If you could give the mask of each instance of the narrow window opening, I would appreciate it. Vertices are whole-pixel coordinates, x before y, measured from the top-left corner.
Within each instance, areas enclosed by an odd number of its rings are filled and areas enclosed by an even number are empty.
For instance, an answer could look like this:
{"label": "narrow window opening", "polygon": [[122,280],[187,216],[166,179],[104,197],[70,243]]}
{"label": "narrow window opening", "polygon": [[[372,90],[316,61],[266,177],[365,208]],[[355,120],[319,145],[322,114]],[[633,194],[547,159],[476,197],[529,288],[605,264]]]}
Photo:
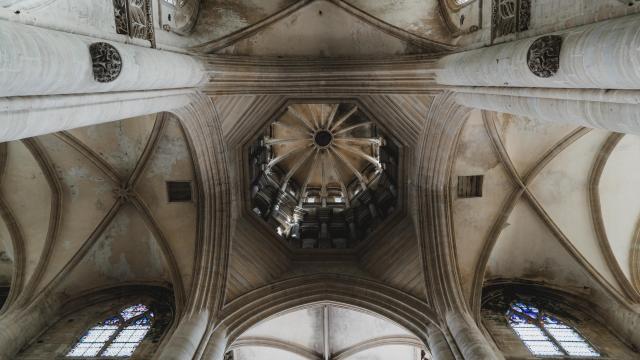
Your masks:
{"label": "narrow window opening", "polygon": [[477,175],[473,176],[458,176],[457,193],[459,198],[467,198],[482,197],[483,191],[483,175]]}
{"label": "narrow window opening", "polygon": [[188,202],[192,200],[192,188],[191,181],[167,181],[168,202]]}

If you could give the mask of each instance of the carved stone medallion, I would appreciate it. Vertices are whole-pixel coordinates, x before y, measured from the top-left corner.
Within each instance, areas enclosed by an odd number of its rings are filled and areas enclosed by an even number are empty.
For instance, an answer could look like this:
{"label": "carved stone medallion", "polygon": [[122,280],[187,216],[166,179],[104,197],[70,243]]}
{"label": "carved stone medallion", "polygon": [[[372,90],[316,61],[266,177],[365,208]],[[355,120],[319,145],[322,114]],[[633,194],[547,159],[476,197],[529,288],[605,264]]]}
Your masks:
{"label": "carved stone medallion", "polygon": [[116,79],[120,74],[122,67],[122,59],[117,49],[113,46],[107,43],[101,42],[92,43],[89,48],[93,66],[94,79],[99,82],[104,83],[110,82]]}
{"label": "carved stone medallion", "polygon": [[557,35],[551,35],[536,39],[529,48],[527,56],[527,64],[532,73],[541,78],[549,78],[556,74],[560,66],[560,54],[562,43],[562,37]]}

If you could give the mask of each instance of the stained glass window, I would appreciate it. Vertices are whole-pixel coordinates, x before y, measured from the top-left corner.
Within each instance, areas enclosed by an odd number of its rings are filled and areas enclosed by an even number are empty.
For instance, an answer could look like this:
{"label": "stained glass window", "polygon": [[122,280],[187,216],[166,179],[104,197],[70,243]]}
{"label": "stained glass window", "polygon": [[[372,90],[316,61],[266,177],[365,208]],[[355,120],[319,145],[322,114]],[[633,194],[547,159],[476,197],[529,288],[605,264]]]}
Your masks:
{"label": "stained glass window", "polygon": [[554,316],[545,312],[530,304],[517,301],[512,303],[507,314],[509,323],[512,328],[531,352],[533,354],[537,356],[588,357],[600,357],[600,353],[592,346],[575,330]]}
{"label": "stained glass window", "polygon": [[103,357],[107,358],[120,357],[124,358],[132,356],[134,352],[152,327],[154,318],[154,314],[145,304],[135,304],[122,310],[116,315],[112,316],[97,324],[87,331],[83,336],[67,354],[67,357]]}

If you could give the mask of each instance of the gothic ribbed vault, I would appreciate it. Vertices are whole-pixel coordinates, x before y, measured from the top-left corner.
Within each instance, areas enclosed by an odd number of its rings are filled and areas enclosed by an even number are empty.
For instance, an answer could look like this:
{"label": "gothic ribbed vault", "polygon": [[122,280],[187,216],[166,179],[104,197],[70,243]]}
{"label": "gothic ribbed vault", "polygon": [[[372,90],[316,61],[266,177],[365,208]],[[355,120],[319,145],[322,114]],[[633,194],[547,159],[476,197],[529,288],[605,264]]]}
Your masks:
{"label": "gothic ribbed vault", "polygon": [[[0,0],[0,223],[0,359],[62,359],[77,342],[96,345],[82,332],[100,325],[129,305],[141,304],[158,316],[146,325],[135,358],[182,360],[321,359],[475,360],[534,359],[531,341],[515,330],[530,329],[548,337],[545,319],[525,316],[515,329],[506,314],[513,302],[522,301],[559,319],[603,359],[636,359],[640,345],[640,175],[640,93],[640,1],[583,0]],[[556,337],[541,346],[563,346]],[[113,335],[101,345],[117,342]]]}

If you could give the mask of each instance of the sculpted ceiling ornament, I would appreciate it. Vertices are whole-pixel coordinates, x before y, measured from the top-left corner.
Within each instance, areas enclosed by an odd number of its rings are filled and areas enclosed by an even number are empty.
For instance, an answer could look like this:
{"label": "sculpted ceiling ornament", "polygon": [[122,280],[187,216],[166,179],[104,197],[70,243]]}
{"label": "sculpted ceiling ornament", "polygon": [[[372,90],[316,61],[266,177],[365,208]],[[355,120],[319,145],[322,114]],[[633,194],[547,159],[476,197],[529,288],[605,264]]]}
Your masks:
{"label": "sculpted ceiling ornament", "polygon": [[541,78],[549,78],[556,74],[560,66],[560,54],[562,43],[562,36],[551,35],[536,39],[529,48],[527,56],[527,64],[532,73]]}
{"label": "sculpted ceiling ornament", "polygon": [[119,52],[115,47],[107,43],[101,42],[90,44],[89,48],[93,66],[93,71],[94,79],[99,82],[104,83],[110,82],[116,79],[120,74],[122,67],[122,60]]}
{"label": "sculpted ceiling ornament", "polygon": [[121,185],[121,186],[115,189],[114,190],[114,197],[118,200],[124,202],[130,202],[132,197],[136,195],[134,193],[133,191],[129,186],[125,185]]}
{"label": "sculpted ceiling ornament", "polygon": [[251,194],[253,211],[274,226],[278,234],[296,247],[309,248],[340,248],[351,247],[366,237],[374,226],[389,215],[395,209],[397,193],[395,183],[397,168],[397,149],[385,140],[376,127],[355,104],[293,104],[279,117],[250,149],[251,173]]}

